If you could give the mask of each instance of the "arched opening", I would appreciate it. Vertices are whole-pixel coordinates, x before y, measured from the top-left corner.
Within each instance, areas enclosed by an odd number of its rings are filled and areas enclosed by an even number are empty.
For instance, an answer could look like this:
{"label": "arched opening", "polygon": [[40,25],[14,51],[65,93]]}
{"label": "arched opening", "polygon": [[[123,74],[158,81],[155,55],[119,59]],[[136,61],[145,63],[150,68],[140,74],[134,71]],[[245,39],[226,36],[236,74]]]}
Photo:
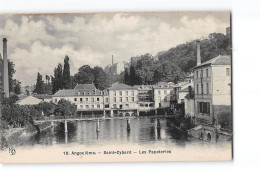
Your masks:
{"label": "arched opening", "polygon": [[119,113],[119,117],[123,117],[123,113]]}
{"label": "arched opening", "polygon": [[211,141],[211,134],[209,132],[207,135],[207,140],[210,141]]}
{"label": "arched opening", "polygon": [[130,114],[128,112],[124,115],[126,116],[130,116]]}

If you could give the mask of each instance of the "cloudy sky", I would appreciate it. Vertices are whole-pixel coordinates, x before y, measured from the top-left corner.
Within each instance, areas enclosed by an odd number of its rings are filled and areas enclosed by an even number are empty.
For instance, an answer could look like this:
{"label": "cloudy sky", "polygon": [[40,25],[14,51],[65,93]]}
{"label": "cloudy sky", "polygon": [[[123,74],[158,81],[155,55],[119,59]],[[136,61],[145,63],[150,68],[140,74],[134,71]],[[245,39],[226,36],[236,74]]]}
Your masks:
{"label": "cloudy sky", "polygon": [[[226,27],[230,26],[230,20],[229,13],[225,12],[206,12],[202,13],[196,12],[179,12],[175,13],[110,13],[88,14],[73,14],[33,15],[0,15],[0,38],[7,37],[8,41],[8,58],[15,63],[16,72],[15,77],[21,81],[23,86],[34,84],[36,80],[37,71],[44,75],[51,75],[58,63],[62,63],[65,55],[69,56],[71,64],[71,73],[74,74],[80,66],[87,64],[91,66],[105,66],[111,63],[111,56],[113,53],[115,62],[125,61],[129,61],[130,57],[150,53],[155,56],[159,51],[164,51],[179,44],[195,39],[207,37],[209,33],[218,32],[225,33]],[[2,43],[0,47],[2,54]]]}

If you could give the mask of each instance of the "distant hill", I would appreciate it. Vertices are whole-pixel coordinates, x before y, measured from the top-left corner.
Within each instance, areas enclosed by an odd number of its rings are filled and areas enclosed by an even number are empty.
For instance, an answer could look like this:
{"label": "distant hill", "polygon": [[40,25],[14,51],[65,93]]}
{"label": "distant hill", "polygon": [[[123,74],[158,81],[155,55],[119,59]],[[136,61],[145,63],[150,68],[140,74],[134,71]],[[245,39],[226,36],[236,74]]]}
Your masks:
{"label": "distant hill", "polygon": [[[196,65],[197,49],[196,40],[195,40],[182,44],[181,44],[166,51],[162,51],[157,53],[155,57],[148,53],[144,55],[136,57],[132,57],[131,60],[132,68],[129,69],[132,70],[132,76],[130,72],[129,79],[133,81],[129,81],[123,80],[123,82],[130,85],[143,84],[155,84],[162,81],[167,82],[173,82],[177,83],[183,80],[187,74],[189,74]],[[207,61],[219,55],[231,55],[231,41],[229,35],[225,35],[221,33],[213,33],[209,34],[208,38],[200,40],[201,50],[201,56],[202,62]],[[127,78],[127,74],[125,77]]]}

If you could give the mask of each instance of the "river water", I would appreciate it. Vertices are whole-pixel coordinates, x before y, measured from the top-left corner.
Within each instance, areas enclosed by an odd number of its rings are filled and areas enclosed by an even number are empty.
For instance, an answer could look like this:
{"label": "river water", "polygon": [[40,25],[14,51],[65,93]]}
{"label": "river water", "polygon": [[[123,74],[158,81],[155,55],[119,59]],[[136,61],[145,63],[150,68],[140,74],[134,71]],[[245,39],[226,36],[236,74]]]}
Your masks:
{"label": "river water", "polygon": [[130,120],[130,131],[127,127],[127,119],[104,119],[99,122],[99,128],[97,132],[97,120],[80,121],[68,122],[68,131],[66,134],[64,131],[64,123],[57,122],[56,126],[48,129],[42,132],[38,135],[33,136],[27,141],[26,141],[20,145],[25,146],[39,146],[62,145],[75,146],[79,144],[89,146],[105,146],[110,144],[123,145],[149,145],[172,146],[184,146],[191,143],[195,143],[204,144],[208,142],[199,141],[195,139],[189,138],[183,133],[177,129],[173,127],[173,122],[171,118],[144,118],[135,118]]}

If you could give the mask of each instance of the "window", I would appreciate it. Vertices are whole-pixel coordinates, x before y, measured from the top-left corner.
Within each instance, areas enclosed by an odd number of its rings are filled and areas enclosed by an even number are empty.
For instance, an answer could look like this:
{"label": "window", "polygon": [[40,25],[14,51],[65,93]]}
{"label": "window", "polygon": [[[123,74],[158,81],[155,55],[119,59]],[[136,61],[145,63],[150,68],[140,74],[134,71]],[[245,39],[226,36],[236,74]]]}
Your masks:
{"label": "window", "polygon": [[57,98],[55,98],[55,102],[57,102]]}
{"label": "window", "polygon": [[132,102],[134,102],[134,97],[130,98],[132,99]]}
{"label": "window", "polygon": [[159,89],[158,94],[161,94],[161,91]]}
{"label": "window", "polygon": [[126,102],[130,101],[129,100],[127,96],[126,98]]}
{"label": "window", "polygon": [[125,107],[128,108],[129,108],[129,104],[125,104]]}
{"label": "window", "polygon": [[113,100],[113,102],[116,102],[116,97],[114,97]]}
{"label": "window", "polygon": [[74,98],[75,103],[77,100],[77,98]]}
{"label": "window", "polygon": [[230,69],[228,68],[226,68],[226,76],[230,76]]}
{"label": "window", "polygon": [[105,104],[105,108],[109,108],[109,104]]}
{"label": "window", "polygon": [[120,96],[122,96],[122,91],[119,92]]}
{"label": "window", "polygon": [[206,69],[206,77],[210,76],[208,74],[208,69]]}
{"label": "window", "polygon": [[126,93],[126,96],[128,96],[128,91],[124,92]]}
{"label": "window", "polygon": [[196,71],[196,76],[198,79],[198,71]]}
{"label": "window", "polygon": [[164,94],[167,94],[167,90],[164,90]]}
{"label": "window", "polygon": [[92,109],[94,109],[94,105],[92,105]]}
{"label": "window", "polygon": [[97,98],[97,101],[99,101],[99,98]]}
{"label": "window", "polygon": [[198,95],[199,93],[199,86],[200,85],[196,84],[196,89]]}
{"label": "window", "polygon": [[80,102],[84,101],[82,100],[84,99],[80,98]]}
{"label": "window", "polygon": [[206,83],[206,94],[209,94],[209,85],[210,84]]}
{"label": "window", "polygon": [[206,114],[210,114],[210,103],[208,102],[198,102],[197,107],[198,112],[201,113]]}
{"label": "window", "polygon": [[97,108],[100,108],[100,104],[97,104]]}
{"label": "window", "polygon": [[113,95],[116,96],[116,91],[115,92],[114,90]]}
{"label": "window", "polygon": [[91,98],[91,102],[93,103],[94,102],[94,98]]}
{"label": "window", "polygon": [[80,105],[81,110],[83,107],[83,105]]}
{"label": "window", "polygon": [[86,109],[89,109],[89,105],[86,105]]}
{"label": "window", "polygon": [[88,98],[86,98],[86,102],[88,102]]}
{"label": "window", "polygon": [[165,96],[164,101],[167,102],[167,97],[166,98]]}
{"label": "window", "polygon": [[201,74],[200,77],[203,78],[203,70],[201,70]]}
{"label": "window", "polygon": [[133,92],[132,90],[131,95],[134,96],[134,91]]}
{"label": "window", "polygon": [[116,104],[113,104],[113,108],[117,108]]}
{"label": "window", "polygon": [[120,102],[122,102],[122,97],[120,97]]}
{"label": "window", "polygon": [[108,98],[106,98],[105,101],[106,102],[108,103]]}
{"label": "window", "polygon": [[203,88],[203,84],[201,84],[201,94],[204,94]]}

